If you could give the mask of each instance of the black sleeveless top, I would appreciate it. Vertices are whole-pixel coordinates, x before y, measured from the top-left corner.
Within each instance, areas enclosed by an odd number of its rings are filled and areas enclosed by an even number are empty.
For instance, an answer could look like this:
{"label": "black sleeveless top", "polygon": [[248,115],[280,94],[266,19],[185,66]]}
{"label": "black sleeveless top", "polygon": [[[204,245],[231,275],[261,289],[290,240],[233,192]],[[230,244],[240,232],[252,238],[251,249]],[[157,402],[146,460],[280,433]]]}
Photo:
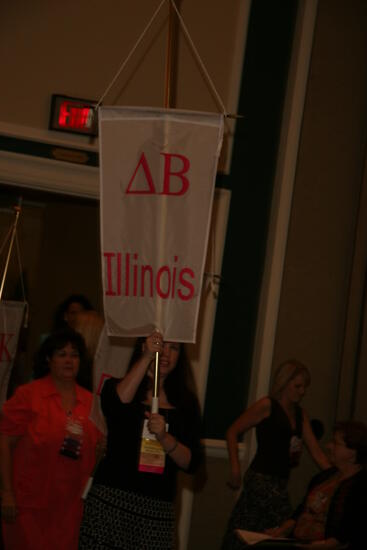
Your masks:
{"label": "black sleeveless top", "polygon": [[294,430],[291,425],[288,416],[277,400],[270,398],[271,402],[271,414],[256,426],[257,450],[254,458],[251,464],[251,469],[256,472],[276,476],[287,479],[289,477],[290,469],[298,464],[301,450],[302,438],[303,415],[301,407],[296,404],[296,429]]}
{"label": "black sleeveless top", "polygon": [[[100,463],[94,477],[94,482],[111,487],[153,497],[162,500],[173,501],[176,489],[176,479],[179,468],[167,453],[163,474],[155,474],[138,470],[142,430],[146,411],[150,408],[135,399],[130,403],[121,403],[116,390],[116,386],[119,380],[111,378],[105,382],[101,394],[101,406],[106,419],[108,430],[107,447],[105,456]],[[194,406],[184,411],[180,408],[166,409],[160,409],[160,414],[164,415],[168,426],[168,431],[191,450],[191,461],[186,473],[193,473],[201,461],[200,426],[199,410]]]}

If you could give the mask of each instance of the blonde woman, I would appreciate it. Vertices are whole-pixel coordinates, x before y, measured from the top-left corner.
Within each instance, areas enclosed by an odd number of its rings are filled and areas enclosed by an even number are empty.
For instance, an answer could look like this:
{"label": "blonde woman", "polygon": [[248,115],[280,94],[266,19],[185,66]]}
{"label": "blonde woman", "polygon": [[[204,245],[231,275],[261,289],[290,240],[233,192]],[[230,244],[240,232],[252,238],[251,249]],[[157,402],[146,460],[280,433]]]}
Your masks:
{"label": "blonde woman", "polygon": [[238,528],[261,532],[279,525],[291,514],[287,488],[287,484],[291,468],[299,464],[303,441],[317,464],[324,470],[331,465],[320,447],[314,435],[308,418],[300,403],[310,383],[310,373],[306,366],[295,360],[288,360],[280,365],[276,370],[270,394],[257,401],[241,414],[228,429],[226,435],[230,464],[230,478],[228,484],[232,489],[239,489],[241,481],[240,464],[238,456],[238,438],[252,428],[256,428],[257,448],[255,456],[243,479],[243,490],[231,515],[223,544],[222,549],[236,548],[237,541],[234,530]]}

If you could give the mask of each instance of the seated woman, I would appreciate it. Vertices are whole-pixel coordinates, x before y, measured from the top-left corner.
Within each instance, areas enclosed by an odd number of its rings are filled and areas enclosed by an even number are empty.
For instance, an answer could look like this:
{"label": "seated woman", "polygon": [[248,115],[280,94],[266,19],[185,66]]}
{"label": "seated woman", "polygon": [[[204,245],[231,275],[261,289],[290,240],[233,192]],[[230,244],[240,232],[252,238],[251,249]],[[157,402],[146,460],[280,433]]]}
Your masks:
{"label": "seated woman", "polygon": [[[278,528],[268,531],[274,537],[293,537],[297,542],[291,547],[288,542],[284,544],[284,548],[289,548],[335,549],[341,548],[351,550],[360,550],[366,547],[366,539],[365,525],[367,517],[367,426],[361,422],[348,421],[336,423],[333,438],[329,445],[333,467],[317,475],[311,480],[306,497],[291,518]],[[280,541],[275,543],[277,548],[282,548]],[[267,541],[263,545],[271,546],[271,542]]]}

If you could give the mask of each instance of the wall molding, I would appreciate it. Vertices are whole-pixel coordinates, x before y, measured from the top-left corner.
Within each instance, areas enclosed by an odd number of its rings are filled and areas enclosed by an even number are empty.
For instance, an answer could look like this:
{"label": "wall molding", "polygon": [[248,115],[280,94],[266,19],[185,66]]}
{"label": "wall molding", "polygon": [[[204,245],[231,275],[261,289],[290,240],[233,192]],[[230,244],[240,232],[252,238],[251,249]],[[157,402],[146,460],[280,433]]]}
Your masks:
{"label": "wall molding", "polygon": [[65,194],[93,199],[99,199],[99,171],[98,167],[87,166],[68,162],[54,160],[28,155],[4,151],[0,151],[0,182],[4,184],[24,187],[41,191]]}
{"label": "wall molding", "polygon": [[[299,4],[291,62],[282,123],[271,213],[268,234],[268,239],[262,287],[259,306],[253,357],[253,364],[249,398],[250,403],[268,393],[271,374],[282,285],[294,186],[303,118],[304,108],[313,44],[318,5],[318,0],[301,0]],[[245,460],[249,462],[256,446],[254,434],[252,432]]]}

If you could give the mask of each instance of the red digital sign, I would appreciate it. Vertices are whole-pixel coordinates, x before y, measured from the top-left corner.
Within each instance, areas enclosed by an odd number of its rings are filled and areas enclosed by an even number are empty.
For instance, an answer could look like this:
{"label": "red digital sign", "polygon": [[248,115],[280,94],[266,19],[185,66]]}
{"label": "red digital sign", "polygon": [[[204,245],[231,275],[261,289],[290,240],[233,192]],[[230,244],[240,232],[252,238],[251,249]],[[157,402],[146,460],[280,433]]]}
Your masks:
{"label": "red digital sign", "polygon": [[50,122],[49,128],[53,130],[82,134],[90,136],[97,136],[97,112],[95,109],[96,102],[87,100],[54,94],[52,97],[51,105]]}

